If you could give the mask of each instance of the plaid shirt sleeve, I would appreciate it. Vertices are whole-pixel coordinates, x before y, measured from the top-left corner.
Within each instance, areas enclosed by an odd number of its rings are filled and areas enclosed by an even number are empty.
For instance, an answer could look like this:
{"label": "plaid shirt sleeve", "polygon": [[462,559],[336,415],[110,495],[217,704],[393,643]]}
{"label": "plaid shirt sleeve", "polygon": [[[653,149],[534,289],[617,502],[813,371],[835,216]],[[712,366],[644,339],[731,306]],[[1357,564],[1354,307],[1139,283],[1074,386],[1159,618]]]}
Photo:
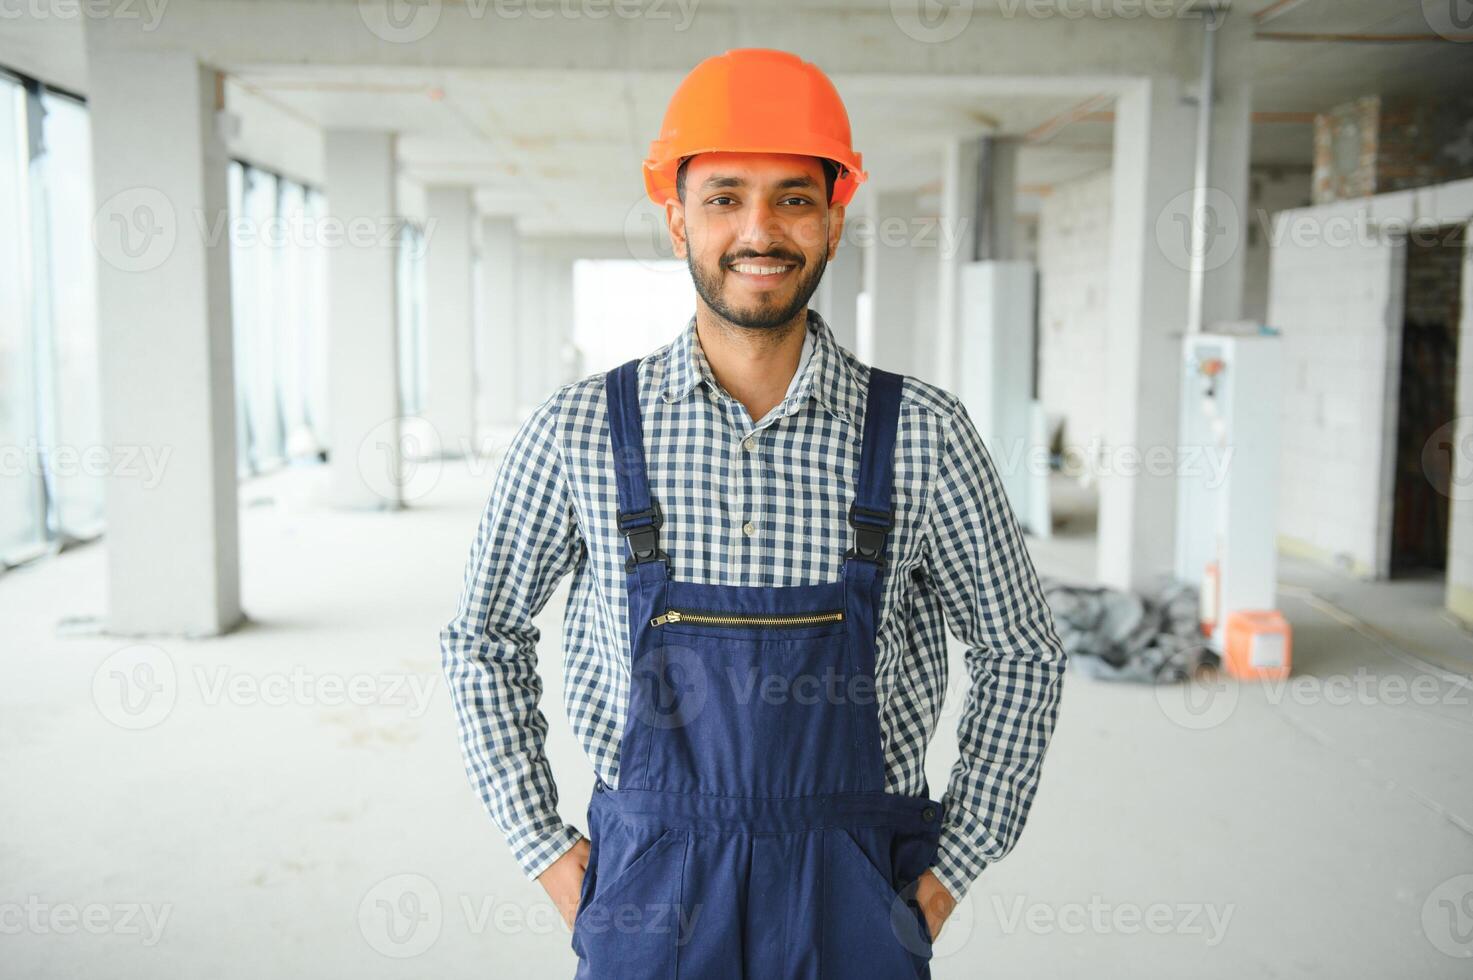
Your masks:
{"label": "plaid shirt sleeve", "polygon": [[456,615],[440,632],[442,664],[458,721],[462,753],[470,781],[527,876],[533,880],[580,839],[580,831],[559,819],[557,791],[544,749],[547,721],[537,705],[543,688],[536,667],[536,646],[541,634],[532,621],[544,607],[560,578],[586,559],[586,550],[575,520],[556,437],[557,409],[554,397],[548,398],[518,429],[493,483],[465,569],[463,590]]}
{"label": "plaid shirt sleeve", "polygon": [[943,802],[944,819],[934,874],[958,902],[985,867],[1010,852],[1025,823],[1055,723],[1066,659],[1021,533],[991,459],[963,404],[957,400],[939,465],[926,537],[925,570],[937,587],[950,631],[967,646],[966,659],[970,685],[958,726],[960,756],[952,770]]}

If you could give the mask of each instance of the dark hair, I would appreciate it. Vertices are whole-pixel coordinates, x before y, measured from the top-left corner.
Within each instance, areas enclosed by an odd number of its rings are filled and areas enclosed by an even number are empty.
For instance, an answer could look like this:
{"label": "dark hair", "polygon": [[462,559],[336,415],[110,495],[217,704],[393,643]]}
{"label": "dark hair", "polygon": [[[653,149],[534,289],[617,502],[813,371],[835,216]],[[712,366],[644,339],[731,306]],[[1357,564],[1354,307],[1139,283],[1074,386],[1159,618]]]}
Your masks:
{"label": "dark hair", "polygon": [[[831,203],[833,199],[833,190],[838,174],[838,165],[832,161],[825,158],[819,158],[824,173],[826,189],[826,203]],[[677,196],[683,205],[685,200],[685,179],[687,166],[691,157],[686,157],[680,162],[676,175],[676,184]]]}

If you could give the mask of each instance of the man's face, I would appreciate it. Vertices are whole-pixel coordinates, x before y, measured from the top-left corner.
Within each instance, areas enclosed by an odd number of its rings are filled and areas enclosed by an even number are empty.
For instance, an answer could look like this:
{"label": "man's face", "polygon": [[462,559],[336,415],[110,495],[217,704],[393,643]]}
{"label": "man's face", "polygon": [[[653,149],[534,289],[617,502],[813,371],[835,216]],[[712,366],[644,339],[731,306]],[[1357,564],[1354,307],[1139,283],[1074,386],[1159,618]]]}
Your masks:
{"label": "man's face", "polygon": [[694,156],[686,166],[684,202],[667,202],[667,215],[676,256],[686,258],[698,295],[715,313],[734,325],[755,329],[772,329],[792,321],[806,306],[838,244],[843,222],[843,206],[829,208],[822,165],[816,157],[798,155],[712,152]]}

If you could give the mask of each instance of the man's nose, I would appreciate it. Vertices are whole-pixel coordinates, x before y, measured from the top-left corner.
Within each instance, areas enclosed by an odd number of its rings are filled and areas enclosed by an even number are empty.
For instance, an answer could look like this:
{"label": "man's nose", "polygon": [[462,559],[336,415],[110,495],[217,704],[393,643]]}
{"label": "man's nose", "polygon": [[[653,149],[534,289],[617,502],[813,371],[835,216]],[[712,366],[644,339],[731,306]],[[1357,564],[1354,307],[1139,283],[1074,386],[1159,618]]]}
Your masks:
{"label": "man's nose", "polygon": [[776,212],[770,204],[764,201],[752,202],[744,211],[739,240],[742,244],[763,252],[772,244],[782,240],[783,236]]}

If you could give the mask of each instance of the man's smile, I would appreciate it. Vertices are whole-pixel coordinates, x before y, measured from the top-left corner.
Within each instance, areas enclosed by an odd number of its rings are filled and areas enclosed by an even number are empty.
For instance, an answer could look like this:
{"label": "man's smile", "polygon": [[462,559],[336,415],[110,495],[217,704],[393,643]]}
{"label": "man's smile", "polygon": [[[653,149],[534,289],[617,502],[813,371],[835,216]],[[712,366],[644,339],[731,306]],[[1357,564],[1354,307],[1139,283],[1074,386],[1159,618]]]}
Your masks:
{"label": "man's smile", "polygon": [[770,289],[788,281],[788,274],[798,268],[798,262],[776,258],[747,258],[730,262],[727,266],[728,272],[734,276],[738,282],[749,288],[760,290]]}

